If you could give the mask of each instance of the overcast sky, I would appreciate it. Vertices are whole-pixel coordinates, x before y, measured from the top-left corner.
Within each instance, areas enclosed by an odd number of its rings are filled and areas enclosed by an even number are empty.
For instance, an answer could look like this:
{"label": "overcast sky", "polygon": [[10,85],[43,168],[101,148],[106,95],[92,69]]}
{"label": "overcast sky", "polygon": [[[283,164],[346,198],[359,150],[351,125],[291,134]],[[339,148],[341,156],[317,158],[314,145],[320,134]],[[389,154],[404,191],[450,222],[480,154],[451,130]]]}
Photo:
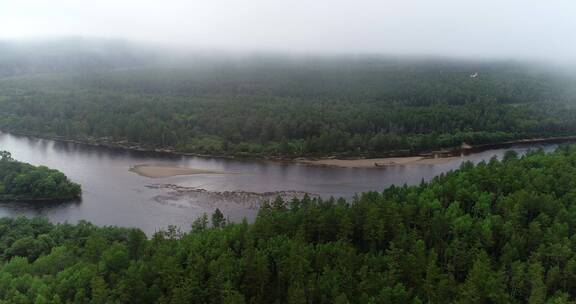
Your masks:
{"label": "overcast sky", "polygon": [[131,40],[180,46],[250,51],[276,51],[314,53],[377,53],[528,58],[576,61],[576,0],[382,0],[378,1],[352,0],[135,0],[0,0],[0,39],[27,38],[47,38],[67,36],[81,36],[105,38],[125,38]]}

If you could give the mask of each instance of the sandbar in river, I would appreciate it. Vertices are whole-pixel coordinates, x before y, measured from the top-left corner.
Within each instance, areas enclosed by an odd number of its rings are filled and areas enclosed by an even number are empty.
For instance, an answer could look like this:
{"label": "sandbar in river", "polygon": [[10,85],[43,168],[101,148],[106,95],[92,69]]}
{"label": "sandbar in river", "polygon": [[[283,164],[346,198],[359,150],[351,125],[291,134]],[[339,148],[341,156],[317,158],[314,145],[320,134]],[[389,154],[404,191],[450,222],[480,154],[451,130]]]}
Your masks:
{"label": "sandbar in river", "polygon": [[224,172],[192,168],[172,166],[159,165],[143,164],[132,166],[129,170],[142,176],[153,178],[162,178],[175,176],[180,175],[209,174],[223,174]]}

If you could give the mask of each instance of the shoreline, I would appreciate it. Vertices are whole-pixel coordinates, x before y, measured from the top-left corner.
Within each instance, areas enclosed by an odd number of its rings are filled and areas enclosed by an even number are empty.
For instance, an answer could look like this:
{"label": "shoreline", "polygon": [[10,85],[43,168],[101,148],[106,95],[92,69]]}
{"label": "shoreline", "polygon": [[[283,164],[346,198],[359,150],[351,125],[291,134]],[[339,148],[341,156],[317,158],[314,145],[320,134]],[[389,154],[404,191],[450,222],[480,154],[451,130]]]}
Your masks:
{"label": "shoreline", "polygon": [[240,160],[244,159],[265,160],[272,160],[272,158],[266,158],[264,157],[260,158],[252,156],[218,155],[205,154],[189,152],[180,152],[170,148],[147,148],[136,143],[130,142],[126,140],[112,140],[106,137],[102,138],[74,139],[57,136],[41,135],[37,134],[11,131],[0,130],[0,134],[4,133],[16,136],[27,137],[47,140],[51,140],[56,142],[77,144],[82,145],[112,149],[116,149],[134,152],[151,153],[175,156],[189,156],[207,158],[234,159]]}
{"label": "shoreline", "polygon": [[[237,160],[270,161],[280,163],[290,163],[314,166],[352,168],[379,168],[397,165],[430,165],[446,163],[463,154],[468,155],[492,149],[506,148],[517,145],[524,145],[538,143],[549,143],[576,142],[576,135],[548,137],[527,138],[502,142],[474,145],[464,144],[458,147],[443,148],[438,150],[418,153],[405,153],[396,156],[394,151],[382,153],[382,157],[340,157],[335,156],[315,157],[299,157],[291,158],[276,156],[260,156],[215,155],[185,152],[181,152],[168,148],[146,148],[134,143],[125,140],[115,141],[108,138],[98,138],[82,140],[65,138],[58,136],[49,136],[0,130],[0,133],[43,139],[52,140],[57,142],[72,143],[96,147],[100,147],[147,153],[155,153],[173,156],[185,156]],[[373,163],[369,167],[368,162]]]}
{"label": "shoreline", "polygon": [[472,146],[464,143],[461,147],[446,148],[441,150],[418,154],[410,156],[372,158],[341,158],[333,157],[307,158],[295,159],[294,162],[313,166],[348,168],[380,168],[392,166],[417,165],[432,165],[445,164],[458,158],[462,155],[469,155],[493,149],[498,149],[509,148],[513,146],[543,143],[553,143],[576,142],[576,136],[560,136],[556,137],[550,137],[514,140],[498,143],[483,144]]}
{"label": "shoreline", "polygon": [[344,168],[375,168],[375,169],[393,166],[418,165],[435,165],[447,163],[458,158],[457,156],[437,157],[411,156],[405,157],[370,158],[360,159],[347,159],[327,158],[311,160],[313,159],[308,159],[296,161],[296,163],[313,166],[331,167]]}
{"label": "shoreline", "polygon": [[52,203],[69,202],[83,199],[81,195],[78,196],[73,197],[51,198],[24,198],[20,197],[12,198],[6,198],[0,197],[0,203],[18,202],[19,203]]}

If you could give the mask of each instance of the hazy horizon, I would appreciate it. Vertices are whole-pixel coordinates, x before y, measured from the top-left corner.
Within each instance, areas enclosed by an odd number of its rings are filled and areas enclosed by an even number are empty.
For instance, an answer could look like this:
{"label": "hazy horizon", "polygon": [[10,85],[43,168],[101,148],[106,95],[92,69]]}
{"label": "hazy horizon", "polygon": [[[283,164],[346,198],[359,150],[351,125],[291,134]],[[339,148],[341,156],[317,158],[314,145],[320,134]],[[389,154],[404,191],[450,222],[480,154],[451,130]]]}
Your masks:
{"label": "hazy horizon", "polygon": [[568,1],[549,1],[545,3],[532,1],[502,1],[491,0],[480,2],[446,0],[431,2],[411,0],[407,1],[317,1],[308,4],[302,1],[276,2],[257,0],[246,2],[223,0],[190,3],[186,1],[168,0],[161,3],[105,0],[89,4],[70,0],[42,1],[25,0],[0,3],[0,41],[32,41],[61,39],[65,37],[76,37],[124,40],[144,45],[159,46],[174,50],[191,50],[247,53],[248,52],[294,54],[422,56],[460,58],[532,60],[576,63],[576,40],[573,33],[576,23],[573,13],[576,9],[576,4]]}

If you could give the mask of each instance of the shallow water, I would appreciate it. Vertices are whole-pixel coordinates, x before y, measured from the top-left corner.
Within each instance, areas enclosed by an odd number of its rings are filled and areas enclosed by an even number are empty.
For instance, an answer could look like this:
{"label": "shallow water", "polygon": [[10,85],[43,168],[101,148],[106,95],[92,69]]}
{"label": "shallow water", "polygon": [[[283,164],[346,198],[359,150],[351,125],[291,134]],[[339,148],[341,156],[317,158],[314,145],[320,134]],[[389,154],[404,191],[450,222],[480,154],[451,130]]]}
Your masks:
{"label": "shallow water", "polygon": [[[489,159],[494,156],[501,157],[508,149],[524,153],[529,149],[542,148],[548,151],[555,149],[558,144],[535,144],[502,149],[497,149],[460,157],[445,164],[396,166],[365,169],[317,167],[300,164],[280,163],[268,161],[249,161],[169,155],[90,146],[0,133],[0,150],[9,150],[15,159],[37,165],[43,165],[60,170],[74,181],[82,185],[83,194],[82,201],[44,204],[34,203],[0,203],[0,216],[45,216],[54,222],[86,220],[98,225],[114,225],[140,228],[149,234],[173,224],[186,231],[193,220],[204,213],[211,213],[219,207],[230,220],[253,219],[257,212],[253,192],[293,191],[306,192],[327,198],[331,196],[349,198],[360,192],[375,190],[380,191],[393,184],[414,184],[458,167],[465,160],[476,162]],[[231,174],[201,174],[153,179],[141,176],[129,171],[130,167],[139,164],[151,164],[188,167],[205,170],[231,172]],[[191,195],[174,195],[170,189],[151,187],[156,184],[167,184],[204,189],[209,191]],[[225,191],[242,191],[249,194],[227,195]]]}

